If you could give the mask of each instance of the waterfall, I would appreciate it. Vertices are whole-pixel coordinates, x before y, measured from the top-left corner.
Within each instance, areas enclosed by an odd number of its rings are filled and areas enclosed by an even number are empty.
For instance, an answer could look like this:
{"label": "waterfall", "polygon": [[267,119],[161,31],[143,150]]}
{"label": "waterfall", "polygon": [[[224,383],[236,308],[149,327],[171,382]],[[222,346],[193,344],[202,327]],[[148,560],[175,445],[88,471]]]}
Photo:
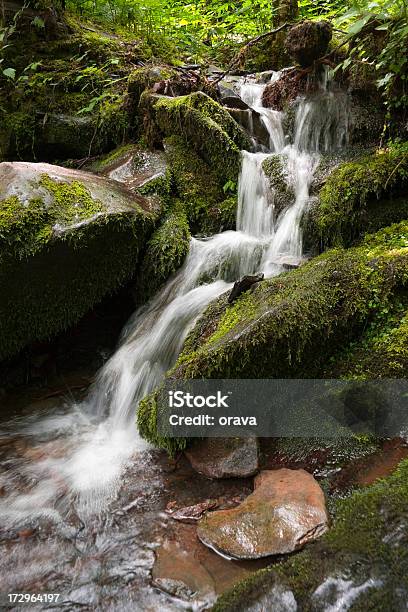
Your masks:
{"label": "waterfall", "polygon": [[[301,99],[297,106],[293,143],[286,143],[282,113],[262,108],[261,100],[264,85],[242,83],[241,96],[262,118],[270,139],[269,153],[243,151],[238,193],[237,230],[221,233],[205,239],[191,239],[189,253],[182,268],[159,292],[151,301],[136,312],[123,331],[118,348],[99,373],[88,397],[81,406],[71,406],[70,416],[66,418],[66,428],[59,422],[57,427],[48,417],[27,426],[31,432],[40,436],[54,428],[58,434],[71,435],[76,444],[68,443],[66,456],[58,462],[54,459],[53,470],[58,470],[68,489],[67,498],[75,501],[79,515],[100,511],[118,491],[122,472],[133,452],[148,448],[138,435],[135,424],[135,414],[139,401],[156,387],[176,360],[186,336],[208,304],[231,287],[234,281],[244,275],[263,271],[267,278],[282,272],[285,258],[300,258],[302,254],[301,218],[309,201],[309,191],[320,153],[345,145],[347,138],[347,114],[344,100],[340,100],[327,87],[312,99]],[[57,513],[53,505],[53,495],[59,494],[56,480],[42,478],[43,465],[31,465],[28,469],[31,476],[35,473],[39,479],[29,492],[0,501],[0,516],[17,522],[24,513],[41,512],[50,517]],[[294,195],[291,205],[276,218],[274,207],[274,193],[261,166],[271,153],[278,155],[283,165],[288,186]]]}

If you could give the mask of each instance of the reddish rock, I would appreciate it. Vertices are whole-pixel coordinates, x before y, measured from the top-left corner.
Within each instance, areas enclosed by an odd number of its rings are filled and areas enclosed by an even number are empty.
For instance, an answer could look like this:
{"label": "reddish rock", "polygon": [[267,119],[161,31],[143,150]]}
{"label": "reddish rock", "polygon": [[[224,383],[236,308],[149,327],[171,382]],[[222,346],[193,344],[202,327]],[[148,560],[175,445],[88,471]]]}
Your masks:
{"label": "reddish rock", "polygon": [[300,96],[309,95],[317,91],[318,87],[318,82],[314,75],[307,74],[295,68],[282,71],[280,78],[268,84],[263,91],[262,99],[262,103],[264,107],[270,108],[281,111],[285,110],[289,103],[293,101]]}
{"label": "reddish rock", "polygon": [[209,438],[195,441],[189,449],[185,453],[193,468],[198,472],[209,478],[249,477],[255,474],[259,470],[258,443],[256,437],[252,436],[247,438]]}
{"label": "reddish rock", "polygon": [[197,535],[204,544],[222,554],[239,559],[254,559],[279,554],[286,554],[303,547],[306,543],[320,537],[328,528],[328,519],[323,491],[312,475],[303,470],[280,469],[275,471],[264,471],[256,477],[254,492],[250,495],[236,508],[208,513],[198,524]]}

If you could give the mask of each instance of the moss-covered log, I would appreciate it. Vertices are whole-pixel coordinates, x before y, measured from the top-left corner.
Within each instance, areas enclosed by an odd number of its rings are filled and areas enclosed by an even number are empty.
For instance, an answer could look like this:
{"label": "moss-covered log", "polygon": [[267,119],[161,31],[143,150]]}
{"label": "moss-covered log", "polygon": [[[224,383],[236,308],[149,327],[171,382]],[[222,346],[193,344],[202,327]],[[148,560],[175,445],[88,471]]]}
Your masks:
{"label": "moss-covered log", "polygon": [[105,295],[118,288],[135,273],[139,253],[153,227],[157,214],[157,202],[132,195],[117,184],[95,176],[44,164],[17,163],[0,163],[0,359],[10,357],[32,342],[50,337],[74,323]]}

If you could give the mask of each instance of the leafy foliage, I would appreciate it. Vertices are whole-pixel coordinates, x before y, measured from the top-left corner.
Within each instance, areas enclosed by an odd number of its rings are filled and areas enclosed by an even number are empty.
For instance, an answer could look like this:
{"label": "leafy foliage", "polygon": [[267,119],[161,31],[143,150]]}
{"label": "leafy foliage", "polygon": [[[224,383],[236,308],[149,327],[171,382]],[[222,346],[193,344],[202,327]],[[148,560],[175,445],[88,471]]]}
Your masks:
{"label": "leafy foliage", "polygon": [[346,27],[346,34],[351,43],[349,56],[342,65],[343,69],[348,67],[354,62],[371,65],[376,70],[378,87],[383,94],[389,112],[406,107],[408,103],[407,81],[408,75],[408,57],[402,50],[407,48],[408,40],[408,5],[406,0],[380,0],[369,2],[360,0],[353,5],[351,9],[347,11],[337,19],[337,23]]}

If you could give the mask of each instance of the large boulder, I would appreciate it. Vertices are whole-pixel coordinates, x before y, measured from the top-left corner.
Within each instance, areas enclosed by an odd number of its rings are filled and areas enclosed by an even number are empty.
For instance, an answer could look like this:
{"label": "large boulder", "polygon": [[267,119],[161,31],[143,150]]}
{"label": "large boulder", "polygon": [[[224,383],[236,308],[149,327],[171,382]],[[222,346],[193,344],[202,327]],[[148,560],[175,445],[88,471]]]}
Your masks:
{"label": "large boulder", "polygon": [[312,475],[303,470],[280,469],[273,471],[263,471],[255,479],[255,491],[235,508],[208,513],[198,524],[197,535],[204,544],[229,557],[239,559],[255,559],[278,554],[286,554],[302,548],[306,543],[319,537],[327,530],[328,520],[323,491]]}
{"label": "large boulder", "polygon": [[326,53],[332,37],[332,27],[330,23],[326,21],[312,21],[306,20],[290,29],[286,38],[285,47],[291,58],[302,67],[306,67],[310,66],[318,59],[322,57]]}
{"label": "large boulder", "polygon": [[0,159],[48,160],[81,159],[100,154],[110,150],[123,141],[128,129],[127,115],[121,101],[117,101],[99,109],[99,113],[95,112],[84,115],[79,115],[72,112],[46,112],[41,109],[23,111],[9,112],[3,120],[3,136],[0,135]]}
{"label": "large boulder", "polygon": [[0,360],[10,356],[34,341],[47,338],[73,324],[106,294],[115,290],[134,274],[141,249],[152,229],[160,204],[154,197],[149,199],[134,195],[114,181],[86,173],[51,165],[20,162],[3,162],[0,168]]}

